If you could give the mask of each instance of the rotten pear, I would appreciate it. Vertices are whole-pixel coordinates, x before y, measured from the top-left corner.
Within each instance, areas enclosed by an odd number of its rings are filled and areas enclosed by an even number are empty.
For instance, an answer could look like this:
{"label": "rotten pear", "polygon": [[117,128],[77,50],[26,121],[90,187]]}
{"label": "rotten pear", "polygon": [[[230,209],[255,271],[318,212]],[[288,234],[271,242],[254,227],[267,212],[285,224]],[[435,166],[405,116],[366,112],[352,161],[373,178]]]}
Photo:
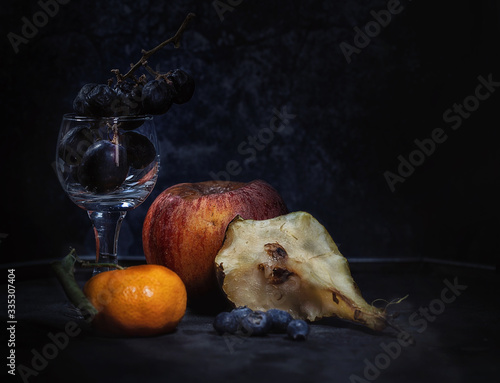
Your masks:
{"label": "rotten pear", "polygon": [[228,299],[237,306],[246,306],[254,310],[265,311],[272,308],[288,311],[294,318],[314,321],[323,317],[335,316],[362,324],[374,330],[382,330],[386,324],[386,316],[384,310],[374,307],[365,301],[351,275],[348,263],[325,228],[312,216],[305,212],[295,212],[265,220],[245,220],[238,216],[228,225],[224,242],[215,259],[218,280]]}

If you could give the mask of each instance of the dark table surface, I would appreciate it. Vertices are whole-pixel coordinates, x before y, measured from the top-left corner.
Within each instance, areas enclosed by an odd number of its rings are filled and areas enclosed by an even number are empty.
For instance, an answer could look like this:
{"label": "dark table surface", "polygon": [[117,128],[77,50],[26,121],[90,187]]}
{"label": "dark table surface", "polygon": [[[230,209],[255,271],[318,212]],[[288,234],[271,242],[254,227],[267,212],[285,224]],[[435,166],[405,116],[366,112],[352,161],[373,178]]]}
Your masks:
{"label": "dark table surface", "polygon": [[[47,264],[16,268],[16,328],[15,333],[16,377],[8,376],[12,381],[45,382],[267,382],[275,381],[292,382],[483,382],[498,381],[500,358],[500,334],[498,328],[500,321],[498,271],[485,269],[408,262],[404,263],[351,263],[352,273],[368,303],[379,297],[389,300],[409,294],[407,299],[387,309],[390,313],[399,315],[393,321],[414,338],[415,345],[398,344],[397,331],[391,328],[375,333],[360,326],[333,318],[326,318],[312,324],[307,341],[293,341],[281,334],[272,334],[262,337],[247,337],[236,335],[218,335],[212,328],[213,315],[203,315],[189,310],[174,333],[148,338],[109,338],[98,336],[77,316]],[[74,336],[63,337],[65,327],[71,320],[77,323]],[[3,298],[1,313],[6,327],[7,301]],[[76,278],[83,284],[89,274],[80,271]],[[48,355],[51,359],[42,361],[38,353]],[[61,347],[54,347],[54,339],[59,339]],[[9,347],[4,345],[4,361]]]}

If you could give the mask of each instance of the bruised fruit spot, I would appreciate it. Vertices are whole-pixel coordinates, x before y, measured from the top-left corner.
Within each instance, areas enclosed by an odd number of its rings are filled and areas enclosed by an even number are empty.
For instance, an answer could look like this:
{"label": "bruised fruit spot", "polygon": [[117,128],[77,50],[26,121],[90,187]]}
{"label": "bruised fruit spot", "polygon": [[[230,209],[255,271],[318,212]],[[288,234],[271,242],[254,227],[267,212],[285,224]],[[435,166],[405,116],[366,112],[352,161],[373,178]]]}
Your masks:
{"label": "bruised fruit spot", "polygon": [[267,279],[267,282],[272,285],[277,285],[282,284],[288,281],[291,276],[295,275],[294,273],[285,268],[281,267],[273,267],[263,263],[257,265],[258,270],[264,273],[264,278]]}
{"label": "bruised fruit spot", "polygon": [[335,293],[333,291],[332,293],[332,297],[333,301],[337,304],[339,304],[339,301]]}
{"label": "bruised fruit spot", "polygon": [[215,265],[216,273],[216,277],[220,285],[221,284],[222,284],[225,278],[223,263],[221,263]]}
{"label": "bruised fruit spot", "polygon": [[356,320],[360,320],[362,316],[362,315],[361,311],[357,310],[355,310],[354,315],[354,319]]}
{"label": "bruised fruit spot", "polygon": [[275,260],[285,259],[289,256],[288,255],[285,249],[278,243],[269,243],[264,245],[264,249],[268,254],[271,257]]}
{"label": "bruised fruit spot", "polygon": [[287,281],[294,273],[284,268],[275,268],[272,270],[272,274],[270,279],[269,282],[273,285],[281,284]]}

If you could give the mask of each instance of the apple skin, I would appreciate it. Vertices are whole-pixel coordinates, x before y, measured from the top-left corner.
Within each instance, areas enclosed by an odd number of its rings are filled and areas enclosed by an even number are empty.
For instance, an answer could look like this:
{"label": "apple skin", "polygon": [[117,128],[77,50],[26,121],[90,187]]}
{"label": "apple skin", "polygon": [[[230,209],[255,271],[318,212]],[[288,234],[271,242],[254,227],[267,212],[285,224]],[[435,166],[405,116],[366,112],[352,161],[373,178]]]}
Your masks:
{"label": "apple skin", "polygon": [[238,214],[245,219],[264,220],[286,214],[288,210],[282,198],[274,188],[264,181],[257,180],[246,183],[230,181],[211,181],[177,184],[163,191],[154,201],[149,209],[144,222],[142,236],[144,251],[147,263],[164,265],[177,273],[184,282],[190,299],[197,300],[214,293],[218,288],[214,263],[216,255],[223,243],[227,226]]}

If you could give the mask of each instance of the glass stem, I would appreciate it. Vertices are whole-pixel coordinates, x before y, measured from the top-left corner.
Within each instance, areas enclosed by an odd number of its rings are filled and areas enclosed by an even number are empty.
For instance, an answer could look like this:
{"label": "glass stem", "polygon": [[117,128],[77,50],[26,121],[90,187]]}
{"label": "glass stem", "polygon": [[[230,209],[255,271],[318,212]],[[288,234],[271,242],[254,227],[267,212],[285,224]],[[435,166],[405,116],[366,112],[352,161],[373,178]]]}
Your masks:
{"label": "glass stem", "polygon": [[[93,211],[88,211],[89,218],[91,219],[94,230],[96,242],[96,263],[108,263],[117,264],[117,245],[120,228],[123,220],[126,214],[126,211],[103,212]],[[95,267],[93,273],[94,275],[100,272],[109,270],[109,267]]]}

